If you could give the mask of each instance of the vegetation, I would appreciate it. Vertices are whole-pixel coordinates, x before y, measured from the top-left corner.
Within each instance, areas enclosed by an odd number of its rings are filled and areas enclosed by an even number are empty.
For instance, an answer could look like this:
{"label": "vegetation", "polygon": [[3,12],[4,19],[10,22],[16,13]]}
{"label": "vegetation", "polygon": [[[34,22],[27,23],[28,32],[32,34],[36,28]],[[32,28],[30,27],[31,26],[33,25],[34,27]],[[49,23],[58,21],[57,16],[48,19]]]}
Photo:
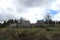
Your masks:
{"label": "vegetation", "polygon": [[[43,24],[41,25],[40,23],[39,25],[37,24],[37,25],[33,24],[30,25],[31,27],[28,28],[28,27],[25,26],[25,27],[24,26],[20,28],[17,26],[22,23],[22,21],[24,21],[24,19],[21,18],[20,21],[18,22],[18,20],[9,19],[11,20],[5,21],[3,23],[0,23],[0,40],[60,40],[60,21],[57,21],[56,22],[51,20],[51,18],[50,15],[47,15],[46,18]],[[14,23],[17,24],[15,28],[10,28],[8,27],[10,24],[14,24]],[[40,25],[40,26],[39,26]],[[13,26],[12,27],[13,27]]]}
{"label": "vegetation", "polygon": [[[59,40],[60,39],[59,37],[60,37],[60,36],[59,36],[60,34],[58,34],[60,33],[60,32],[59,33],[57,33],[52,31],[45,31],[45,29],[37,28],[23,28],[25,29],[21,28],[4,28],[0,29],[0,40],[56,40],[56,39]],[[59,38],[59,39],[58,39],[58,38]]]}

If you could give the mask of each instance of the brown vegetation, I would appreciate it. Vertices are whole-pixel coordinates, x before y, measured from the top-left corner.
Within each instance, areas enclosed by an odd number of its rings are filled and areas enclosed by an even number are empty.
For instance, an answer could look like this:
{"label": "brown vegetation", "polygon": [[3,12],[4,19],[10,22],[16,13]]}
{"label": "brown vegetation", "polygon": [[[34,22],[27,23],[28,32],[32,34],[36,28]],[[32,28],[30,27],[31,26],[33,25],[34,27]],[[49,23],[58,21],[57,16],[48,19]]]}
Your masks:
{"label": "brown vegetation", "polygon": [[[60,34],[56,34],[52,33],[51,34],[47,32],[40,32],[40,30],[31,31],[31,29],[29,30],[24,29],[22,30],[18,29],[20,30],[13,28],[10,28],[6,29],[0,29],[0,40],[53,40],[57,39],[55,40],[60,40]],[[49,39],[49,38],[50,38],[51,39]]]}

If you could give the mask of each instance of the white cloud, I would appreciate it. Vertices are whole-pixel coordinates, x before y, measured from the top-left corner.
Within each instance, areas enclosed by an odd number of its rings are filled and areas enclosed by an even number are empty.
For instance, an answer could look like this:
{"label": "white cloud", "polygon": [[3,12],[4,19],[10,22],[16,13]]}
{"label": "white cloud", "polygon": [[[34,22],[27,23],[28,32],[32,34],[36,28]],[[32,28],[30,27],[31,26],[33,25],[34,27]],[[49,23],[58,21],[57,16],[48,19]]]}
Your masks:
{"label": "white cloud", "polygon": [[51,3],[51,6],[50,4],[49,9],[56,10],[57,12],[57,14],[53,15],[53,20],[55,20],[60,21],[60,0],[56,0],[55,2]]}
{"label": "white cloud", "polygon": [[56,1],[50,4],[48,8],[54,10],[60,10],[60,0],[56,0]]}
{"label": "white cloud", "polygon": [[54,15],[53,20],[55,20],[60,21],[60,11],[58,14]]}
{"label": "white cloud", "polygon": [[[57,9],[55,10],[59,9],[58,6],[59,8],[59,3],[58,2],[54,2],[54,0],[1,0],[0,3],[0,15],[4,15],[5,16],[1,16],[3,19],[2,20],[4,20],[4,18],[7,18],[5,20],[9,19],[8,17],[13,18],[19,19],[21,17],[27,18],[26,19],[31,21],[32,23],[35,22],[37,21],[35,20],[37,20],[41,19],[39,20],[43,19],[46,13],[45,10],[50,8],[51,9],[55,9],[53,10]],[[53,2],[53,3],[52,4],[52,2]],[[58,5],[57,6],[57,4],[58,4]],[[47,9],[47,7],[48,7],[48,8]],[[10,17],[11,16],[13,17]],[[0,18],[0,19],[1,19],[2,18]]]}
{"label": "white cloud", "polygon": [[3,9],[12,7],[13,6],[11,1],[9,0],[0,0],[0,8],[4,8]]}
{"label": "white cloud", "polygon": [[33,23],[34,23],[38,20],[41,19],[39,20],[44,19],[45,12],[44,14],[44,12],[45,8],[36,7],[34,8],[29,8],[27,12],[23,14],[22,13],[22,17],[23,17],[29,20]]}

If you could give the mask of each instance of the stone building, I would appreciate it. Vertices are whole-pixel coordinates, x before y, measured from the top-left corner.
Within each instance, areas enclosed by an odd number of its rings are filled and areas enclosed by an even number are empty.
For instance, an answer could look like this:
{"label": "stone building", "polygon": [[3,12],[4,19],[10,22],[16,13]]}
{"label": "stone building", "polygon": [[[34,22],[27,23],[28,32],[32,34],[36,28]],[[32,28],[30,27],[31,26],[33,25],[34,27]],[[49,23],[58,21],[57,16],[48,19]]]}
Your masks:
{"label": "stone building", "polygon": [[18,23],[18,27],[26,28],[30,28],[31,26],[30,21],[26,20],[22,21],[20,21],[19,25]]}
{"label": "stone building", "polygon": [[17,24],[15,23],[13,23],[9,25],[7,26],[11,28],[16,28],[17,26]]}
{"label": "stone building", "polygon": [[34,25],[37,27],[43,27],[44,25],[44,21],[42,20],[37,20],[36,24]]}

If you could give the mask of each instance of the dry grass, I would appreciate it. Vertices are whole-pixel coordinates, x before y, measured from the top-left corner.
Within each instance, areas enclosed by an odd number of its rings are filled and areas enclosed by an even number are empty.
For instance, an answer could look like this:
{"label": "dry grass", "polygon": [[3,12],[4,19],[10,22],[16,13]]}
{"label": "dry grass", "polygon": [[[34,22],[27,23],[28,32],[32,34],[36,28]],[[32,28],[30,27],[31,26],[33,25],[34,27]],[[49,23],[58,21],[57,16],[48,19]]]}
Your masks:
{"label": "dry grass", "polygon": [[[57,34],[59,33],[57,33],[54,31],[47,31],[43,28],[1,28],[0,31],[0,40],[47,40],[51,39],[52,34]],[[53,35],[53,37],[54,37],[54,36]],[[59,35],[60,35],[60,34],[59,34]]]}

